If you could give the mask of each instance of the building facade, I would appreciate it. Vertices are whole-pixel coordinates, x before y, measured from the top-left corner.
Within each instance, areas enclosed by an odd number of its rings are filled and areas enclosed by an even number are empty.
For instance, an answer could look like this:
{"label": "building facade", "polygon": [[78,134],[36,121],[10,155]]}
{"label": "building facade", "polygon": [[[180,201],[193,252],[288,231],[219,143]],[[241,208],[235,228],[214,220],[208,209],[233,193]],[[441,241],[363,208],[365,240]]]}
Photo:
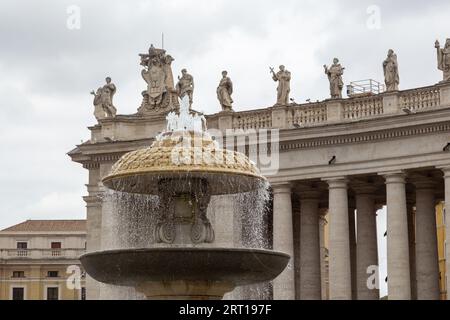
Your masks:
{"label": "building facade", "polygon": [[85,299],[86,294],[84,274],[78,257],[85,253],[86,241],[86,220],[28,220],[0,231],[0,300],[78,300]]}
{"label": "building facade", "polygon": [[[450,81],[445,81],[426,87],[398,91],[396,82],[387,91],[365,92],[344,98],[337,91],[342,90],[342,68],[336,58],[333,66],[328,69],[332,99],[302,104],[288,103],[290,73],[282,67],[276,75],[273,71],[274,80],[279,82],[277,103],[264,108],[239,112],[225,106],[232,91],[218,97],[224,111],[205,116],[209,129],[223,147],[244,152],[262,168],[269,162],[270,171],[261,170],[271,183],[270,234],[273,249],[291,254],[291,265],[273,283],[273,298],[281,299],[380,299],[378,287],[371,282],[378,267],[376,211],[385,206],[387,211],[387,278],[389,299],[438,299],[442,296],[440,287],[449,287],[449,279],[442,276],[443,264],[449,270],[450,250],[438,245],[438,235],[450,234],[450,224],[436,224],[435,206],[445,201],[445,220],[449,222],[450,202]],[[146,79],[148,87],[143,93],[143,102],[134,115],[108,114],[105,110],[113,106],[110,80],[95,96],[105,98],[103,104],[94,99],[98,123],[90,127],[91,139],[69,152],[69,156],[90,172],[85,199],[87,206],[87,252],[101,250],[108,209],[103,206],[102,199],[105,189],[101,181],[124,153],[149,146],[157,135],[166,129],[166,114],[177,107],[170,67],[165,51],[152,46],[147,54],[140,54],[144,75],[152,76],[151,69],[159,70],[157,79]],[[100,285],[87,277],[88,298],[97,299],[100,295]],[[387,64],[396,62],[391,52],[391,57]],[[252,159],[252,150],[259,156]],[[219,234],[221,226],[214,226]]]}

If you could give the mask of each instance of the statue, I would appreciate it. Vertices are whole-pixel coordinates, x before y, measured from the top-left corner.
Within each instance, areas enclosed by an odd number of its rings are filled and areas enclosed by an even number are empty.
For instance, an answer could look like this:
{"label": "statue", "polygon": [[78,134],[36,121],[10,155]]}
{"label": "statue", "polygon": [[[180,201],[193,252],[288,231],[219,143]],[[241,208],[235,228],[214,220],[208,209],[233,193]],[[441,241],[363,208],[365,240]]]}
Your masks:
{"label": "statue", "polygon": [[285,70],[285,66],[284,65],[280,65],[279,67],[279,71],[275,74],[273,68],[270,68],[272,75],[273,80],[276,82],[278,81],[277,94],[277,101],[276,105],[288,105],[289,98],[290,88],[291,73],[289,71]]}
{"label": "statue", "polygon": [[232,105],[233,101],[231,97],[231,95],[233,91],[233,85],[231,80],[227,75],[227,71],[222,71],[222,79],[221,79],[218,87],[217,88],[217,97],[222,107],[223,112],[224,111],[233,111],[232,109]]}
{"label": "statue", "polygon": [[193,101],[194,80],[192,76],[188,74],[186,69],[182,69],[181,72],[182,72],[182,76],[180,77],[179,75],[178,80],[179,80],[176,86],[176,91],[181,100],[186,94],[189,98],[189,107],[191,108]]}
{"label": "statue", "polygon": [[443,71],[443,81],[450,81],[450,38],[446,40],[445,46],[444,48],[440,48],[440,44],[438,40],[436,40],[435,44],[435,48],[437,49],[437,51],[438,69],[442,71]]}
{"label": "statue", "polygon": [[345,69],[339,63],[339,59],[335,58],[333,60],[333,65],[329,68],[325,65],[323,66],[325,71],[325,73],[328,77],[330,84],[330,90],[331,98],[334,99],[338,99],[342,98],[342,91],[344,84],[342,78],[343,72]]}
{"label": "statue", "polygon": [[397,60],[397,56],[392,49],[390,49],[387,56],[386,60],[384,60],[383,64],[384,78],[385,76],[386,91],[398,91],[399,79],[398,64]]}
{"label": "statue", "polygon": [[116,86],[111,82],[111,78],[107,76],[106,80],[106,84],[102,87],[98,88],[95,93],[93,89],[90,93],[94,95],[94,99],[93,103],[95,107],[94,114],[97,120],[108,118],[115,118],[117,110],[114,106],[112,101],[114,95],[116,91]]}
{"label": "statue", "polygon": [[151,44],[147,54],[139,54],[141,60],[140,64],[145,68],[140,72],[147,85],[147,89],[141,93],[144,99],[142,104],[138,111],[139,113],[143,114],[169,111],[178,106],[178,100],[174,97],[176,94],[174,87],[173,75],[172,73],[171,64],[174,60],[172,56],[166,54],[165,50],[156,48]]}

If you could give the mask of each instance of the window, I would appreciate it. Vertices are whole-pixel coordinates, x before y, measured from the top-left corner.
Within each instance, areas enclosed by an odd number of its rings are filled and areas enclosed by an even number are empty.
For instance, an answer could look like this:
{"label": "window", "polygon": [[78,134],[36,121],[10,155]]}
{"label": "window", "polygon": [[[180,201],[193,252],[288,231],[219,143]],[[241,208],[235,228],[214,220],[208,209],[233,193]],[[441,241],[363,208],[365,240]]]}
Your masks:
{"label": "window", "polygon": [[47,287],[47,300],[59,300],[59,288],[57,287]]}
{"label": "window", "polygon": [[51,242],[51,249],[61,249],[61,242]]}
{"label": "window", "polygon": [[47,276],[48,277],[54,278],[59,276],[59,275],[58,271],[48,271]]}
{"label": "window", "polygon": [[28,243],[26,242],[17,242],[17,249],[27,249],[28,245]]}
{"label": "window", "polygon": [[15,278],[25,278],[25,276],[24,271],[13,271],[13,273],[12,277]]}
{"label": "window", "polygon": [[86,289],[87,288],[83,287],[81,289],[81,300],[86,300]]}
{"label": "window", "polygon": [[22,287],[20,288],[12,288],[12,300],[24,300],[24,288]]}

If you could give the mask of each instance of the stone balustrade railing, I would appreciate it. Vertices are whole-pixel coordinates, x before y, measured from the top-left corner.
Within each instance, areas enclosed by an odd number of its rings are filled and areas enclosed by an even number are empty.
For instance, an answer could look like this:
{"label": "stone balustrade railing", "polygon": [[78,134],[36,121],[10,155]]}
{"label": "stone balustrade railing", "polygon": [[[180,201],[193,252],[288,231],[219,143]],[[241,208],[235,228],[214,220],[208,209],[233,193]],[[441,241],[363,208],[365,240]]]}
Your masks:
{"label": "stone balustrade railing", "polygon": [[56,259],[60,258],[67,259],[77,259],[86,252],[84,249],[72,248],[74,249],[0,249],[0,259],[52,259],[52,258]]}
{"label": "stone balustrade railing", "polygon": [[233,117],[233,123],[232,121],[233,128],[237,128],[246,130],[251,129],[270,128],[272,125],[272,115],[270,110],[258,110],[256,111],[246,112],[242,112],[236,113]]}
{"label": "stone balustrade railing", "polygon": [[291,108],[287,110],[287,126],[304,125],[314,125],[323,123],[327,122],[327,108],[325,103],[316,103],[318,104],[304,105],[298,105]]}
{"label": "stone balustrade railing", "polygon": [[379,95],[360,98],[344,100],[343,106],[343,110],[342,115],[343,119],[347,120],[358,119],[362,119],[374,116],[381,115],[384,113],[383,106],[383,98]]}
{"label": "stone balustrade railing", "polygon": [[442,83],[433,86],[393,92],[387,92],[375,95],[354,97],[345,99],[327,100],[321,102],[301,104],[293,104],[286,106],[276,106],[258,110],[238,112],[223,112],[209,117],[220,130],[237,129],[248,130],[248,129],[309,127],[341,122],[348,122],[391,115],[425,111],[435,108],[450,107],[450,83]]}
{"label": "stone balustrade railing", "polygon": [[423,109],[436,107],[440,106],[440,92],[439,87],[432,86],[434,87],[429,87],[423,88],[404,91],[400,92],[400,103],[402,108],[406,108],[412,111],[417,111]]}

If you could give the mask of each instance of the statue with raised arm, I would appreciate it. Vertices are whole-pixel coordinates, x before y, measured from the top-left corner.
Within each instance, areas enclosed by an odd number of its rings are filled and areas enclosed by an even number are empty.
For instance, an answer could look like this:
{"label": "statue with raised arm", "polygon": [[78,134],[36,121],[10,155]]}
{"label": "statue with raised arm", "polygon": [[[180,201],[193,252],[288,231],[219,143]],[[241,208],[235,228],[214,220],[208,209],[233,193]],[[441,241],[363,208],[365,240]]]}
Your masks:
{"label": "statue with raised arm", "polygon": [[111,78],[109,76],[105,79],[106,83],[103,87],[98,88],[96,92],[92,91],[91,90],[91,94],[94,95],[94,99],[93,103],[95,107],[94,114],[98,120],[106,118],[115,118],[117,110],[113,104],[113,97],[116,91],[116,86],[111,82]]}
{"label": "statue with raised arm", "polygon": [[223,112],[224,111],[233,111],[232,109],[232,105],[233,101],[231,97],[231,95],[233,91],[233,85],[231,80],[227,75],[227,71],[222,71],[222,78],[217,88],[217,97],[222,107]]}
{"label": "statue with raised arm", "polygon": [[270,68],[271,73],[272,75],[272,79],[276,82],[278,82],[277,93],[277,101],[276,105],[288,105],[289,98],[290,88],[291,73],[287,70],[286,70],[284,65],[280,65],[279,68],[279,72],[275,73],[273,68]]}
{"label": "statue with raised arm", "polygon": [[437,55],[438,69],[442,71],[443,71],[443,81],[450,81],[450,38],[446,40],[446,42],[444,48],[441,48],[438,40],[437,39],[435,43],[435,47],[437,50]]}
{"label": "statue with raised arm", "polygon": [[325,73],[328,77],[330,85],[330,94],[332,99],[338,99],[342,98],[342,91],[344,84],[342,78],[345,68],[340,65],[342,64],[339,64],[339,59],[335,58],[333,60],[333,65],[329,68],[325,65],[323,66],[325,71]]}
{"label": "statue with raised arm", "polygon": [[186,69],[182,69],[182,77],[178,76],[178,80],[179,80],[176,86],[176,91],[181,100],[186,94],[189,98],[189,105],[191,109],[191,107],[193,102],[194,80],[192,75],[188,74]]}
{"label": "statue with raised arm", "polygon": [[397,91],[399,87],[399,76],[397,56],[391,48],[388,52],[387,58],[384,60],[383,65],[384,76],[385,78],[386,91]]}

